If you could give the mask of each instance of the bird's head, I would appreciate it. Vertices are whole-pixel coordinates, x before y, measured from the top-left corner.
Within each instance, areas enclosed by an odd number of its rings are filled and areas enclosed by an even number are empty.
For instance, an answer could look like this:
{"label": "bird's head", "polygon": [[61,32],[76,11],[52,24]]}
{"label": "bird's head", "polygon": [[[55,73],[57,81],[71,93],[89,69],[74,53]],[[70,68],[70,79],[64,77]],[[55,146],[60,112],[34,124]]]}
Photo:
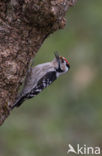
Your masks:
{"label": "bird's head", "polygon": [[68,61],[65,57],[59,56],[58,53],[55,53],[56,67],[56,71],[60,74],[58,75],[65,73],[70,69],[70,65]]}

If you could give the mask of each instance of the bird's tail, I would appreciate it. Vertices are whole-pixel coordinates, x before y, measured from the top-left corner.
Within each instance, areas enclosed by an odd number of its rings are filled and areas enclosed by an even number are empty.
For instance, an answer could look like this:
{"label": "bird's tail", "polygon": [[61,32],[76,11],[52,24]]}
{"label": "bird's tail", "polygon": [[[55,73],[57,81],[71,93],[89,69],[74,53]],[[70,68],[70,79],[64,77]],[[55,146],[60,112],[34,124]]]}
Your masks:
{"label": "bird's tail", "polygon": [[19,96],[16,100],[13,106],[11,106],[11,110],[12,109],[15,107],[19,107],[25,100],[25,96]]}

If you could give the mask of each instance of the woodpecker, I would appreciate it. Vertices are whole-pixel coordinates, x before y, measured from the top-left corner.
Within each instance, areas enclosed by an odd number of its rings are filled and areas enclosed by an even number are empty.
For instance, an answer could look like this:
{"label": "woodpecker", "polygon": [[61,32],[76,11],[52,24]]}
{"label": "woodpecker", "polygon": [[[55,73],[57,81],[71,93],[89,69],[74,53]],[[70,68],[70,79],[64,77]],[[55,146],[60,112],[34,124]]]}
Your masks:
{"label": "woodpecker", "polygon": [[70,65],[68,61],[65,57],[59,56],[58,53],[55,53],[55,58],[50,62],[45,63],[38,65],[34,67],[30,67],[30,70],[29,70],[25,79],[24,86],[21,92],[17,98],[16,101],[12,107],[12,108],[20,106],[26,99],[29,99],[36,96],[37,95],[44,89],[47,87],[53,82],[61,75],[66,73],[70,68]]}

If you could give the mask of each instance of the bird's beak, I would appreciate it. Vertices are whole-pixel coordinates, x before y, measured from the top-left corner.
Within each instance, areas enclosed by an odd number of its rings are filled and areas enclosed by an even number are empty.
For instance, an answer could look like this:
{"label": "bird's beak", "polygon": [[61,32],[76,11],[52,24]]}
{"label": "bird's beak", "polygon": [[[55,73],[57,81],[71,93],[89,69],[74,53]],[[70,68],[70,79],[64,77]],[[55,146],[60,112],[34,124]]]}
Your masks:
{"label": "bird's beak", "polygon": [[60,58],[58,52],[55,52],[54,54],[56,59],[58,63],[58,70],[60,67]]}
{"label": "bird's beak", "polygon": [[59,60],[59,56],[58,52],[55,52],[54,54],[56,59]]}

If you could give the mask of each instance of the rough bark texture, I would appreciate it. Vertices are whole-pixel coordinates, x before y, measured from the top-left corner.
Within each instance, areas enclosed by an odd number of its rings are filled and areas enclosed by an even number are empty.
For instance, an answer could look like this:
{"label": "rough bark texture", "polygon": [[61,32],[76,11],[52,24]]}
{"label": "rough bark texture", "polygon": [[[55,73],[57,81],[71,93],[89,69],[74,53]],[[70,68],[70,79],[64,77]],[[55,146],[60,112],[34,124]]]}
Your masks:
{"label": "rough bark texture", "polygon": [[64,19],[65,14],[69,7],[69,6],[74,5],[74,4],[76,0],[0,0],[0,125],[2,124],[5,119],[6,119],[10,112],[10,107],[14,102],[18,92],[18,90],[24,79],[30,60],[34,57],[36,53],[39,49],[43,42],[47,37],[50,34],[59,29],[64,27],[66,22],[65,17]]}

